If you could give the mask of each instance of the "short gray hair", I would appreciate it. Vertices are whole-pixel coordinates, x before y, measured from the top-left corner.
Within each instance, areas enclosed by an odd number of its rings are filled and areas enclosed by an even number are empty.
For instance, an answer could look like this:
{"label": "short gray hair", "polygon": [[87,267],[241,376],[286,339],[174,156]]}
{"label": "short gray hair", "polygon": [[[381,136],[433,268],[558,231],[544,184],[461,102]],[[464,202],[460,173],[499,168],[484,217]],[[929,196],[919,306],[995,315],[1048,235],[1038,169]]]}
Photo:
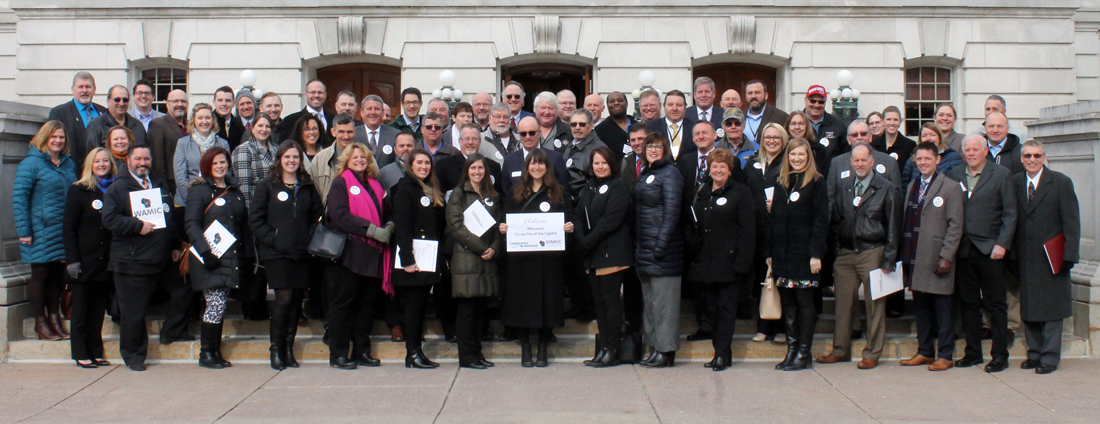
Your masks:
{"label": "short gray hair", "polygon": [[705,84],[710,85],[712,91],[716,91],[716,88],[714,82],[711,78],[705,76],[701,76],[694,80],[693,88],[693,92],[698,90],[699,86]]}
{"label": "short gray hair", "polygon": [[507,104],[506,104],[502,102],[498,102],[492,106],[490,110],[490,114],[492,114],[498,111],[502,111],[508,113],[510,116],[510,110]]}
{"label": "short gray hair", "polygon": [[993,100],[1000,102],[1005,110],[1007,110],[1007,105],[1006,101],[1002,96],[995,94],[988,96],[986,100],[986,101]]}
{"label": "short gray hair", "polygon": [[91,82],[93,87],[95,86],[95,80],[91,73],[84,71],[79,71],[74,75],[73,80],[73,86],[75,86],[78,80],[87,80]]}
{"label": "short gray hair", "polygon": [[850,133],[853,126],[862,124],[863,125],[868,127],[869,129],[869,126],[864,119],[854,119],[848,126],[846,131]]}
{"label": "short gray hair", "polygon": [[582,108],[578,108],[573,112],[571,116],[584,115],[590,124],[594,123],[594,119],[592,113],[587,110]]}
{"label": "short gray hair", "polygon": [[534,99],[532,107],[537,109],[540,103],[546,103],[552,105],[556,109],[559,107],[557,97],[554,93],[547,91],[543,91],[538,94]]}
{"label": "short gray hair", "polygon": [[360,105],[364,110],[368,101],[375,102],[385,105],[385,103],[381,97],[377,95],[372,94],[364,97]]}

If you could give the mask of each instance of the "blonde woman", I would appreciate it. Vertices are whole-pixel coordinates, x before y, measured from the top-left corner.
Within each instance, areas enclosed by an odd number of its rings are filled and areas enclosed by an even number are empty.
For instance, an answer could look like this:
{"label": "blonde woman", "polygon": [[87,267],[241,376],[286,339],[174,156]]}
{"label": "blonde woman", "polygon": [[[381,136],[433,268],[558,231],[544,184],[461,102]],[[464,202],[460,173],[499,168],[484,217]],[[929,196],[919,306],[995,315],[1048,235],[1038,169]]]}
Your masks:
{"label": "blonde woman", "polygon": [[211,105],[206,103],[198,103],[193,107],[191,118],[188,122],[189,135],[183,137],[178,140],[173,159],[173,169],[177,190],[174,201],[177,206],[186,206],[188,190],[191,181],[201,176],[200,165],[203,156],[211,147],[220,147],[230,151],[229,142],[218,135],[219,128]]}

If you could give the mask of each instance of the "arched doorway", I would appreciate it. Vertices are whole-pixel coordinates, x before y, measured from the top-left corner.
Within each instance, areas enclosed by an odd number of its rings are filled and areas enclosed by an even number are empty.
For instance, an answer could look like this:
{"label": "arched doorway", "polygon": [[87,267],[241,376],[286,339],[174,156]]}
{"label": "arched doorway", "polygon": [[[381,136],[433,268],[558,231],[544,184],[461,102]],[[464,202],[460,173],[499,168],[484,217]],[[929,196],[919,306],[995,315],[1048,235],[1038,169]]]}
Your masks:
{"label": "arched doorway", "polygon": [[508,82],[514,80],[522,84],[526,93],[523,110],[532,111],[533,100],[539,92],[547,91],[555,93],[567,89],[573,92],[578,97],[578,109],[583,102],[584,97],[590,94],[592,71],[591,66],[556,63],[531,63],[522,65],[502,66],[501,75],[503,80],[502,87]]}
{"label": "arched doorway", "polygon": [[364,96],[372,94],[380,96],[394,111],[400,111],[400,85],[401,73],[399,67],[386,65],[366,63],[353,63],[325,67],[317,70],[317,78],[326,83],[328,95],[325,107],[329,110],[334,106],[337,94],[342,91],[347,90],[356,94],[357,99],[361,100]]}
{"label": "arched doorway", "polygon": [[777,94],[777,78],[776,69],[769,66],[745,63],[717,63],[693,67],[693,80],[699,77],[706,76],[714,80],[716,87],[715,100],[716,105],[723,92],[732,88],[737,90],[743,100],[745,100],[745,87],[747,82],[753,80],[760,80],[765,82],[767,86],[768,102],[771,106],[776,106]]}

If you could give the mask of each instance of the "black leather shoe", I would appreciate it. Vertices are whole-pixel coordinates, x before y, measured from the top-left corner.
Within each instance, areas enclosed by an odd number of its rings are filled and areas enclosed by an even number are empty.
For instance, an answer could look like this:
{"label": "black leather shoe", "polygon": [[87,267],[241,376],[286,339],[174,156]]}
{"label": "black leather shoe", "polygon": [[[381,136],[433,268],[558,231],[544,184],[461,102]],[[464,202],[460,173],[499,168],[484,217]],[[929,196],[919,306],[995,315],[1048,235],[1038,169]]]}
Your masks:
{"label": "black leather shoe", "polygon": [[464,368],[483,370],[488,368],[483,364],[479,362],[474,362],[470,363],[460,363],[460,368]]}
{"label": "black leather shoe", "polygon": [[353,370],[357,368],[356,362],[346,357],[341,357],[331,358],[330,356],[329,365],[330,367],[335,368],[347,370]]}
{"label": "black leather shoe", "polygon": [[1040,364],[1035,369],[1035,374],[1049,374],[1057,370],[1057,366]]}
{"label": "black leather shoe", "polygon": [[981,358],[965,357],[965,356],[961,359],[955,361],[955,368],[965,368],[974,366],[982,364],[983,360]]}
{"label": "black leather shoe", "polygon": [[670,352],[658,352],[653,361],[645,366],[648,368],[669,368],[674,366],[675,354],[676,354],[675,350]]}
{"label": "black leather shoe", "polygon": [[439,364],[429,359],[423,351],[422,349],[418,349],[417,353],[422,360],[434,368],[439,366]]}
{"label": "black leather shoe", "polygon": [[174,337],[160,336],[159,339],[160,344],[164,345],[168,345],[175,342],[186,342],[195,341],[196,339],[193,335],[186,334],[182,336]]}
{"label": "black leather shoe", "polygon": [[888,318],[895,319],[899,318],[903,315],[902,312],[894,310],[890,310],[886,312],[886,317]]}
{"label": "black leather shoe", "polygon": [[692,334],[687,336],[686,339],[688,341],[697,341],[708,340],[712,339],[713,335],[710,331],[699,330]]}
{"label": "black leather shoe", "polygon": [[1004,359],[992,359],[983,369],[988,373],[993,373],[1002,371],[1008,368],[1008,361]]}
{"label": "black leather shoe", "polygon": [[723,371],[730,366],[730,360],[724,356],[718,356],[714,358],[713,365],[711,368],[711,370],[716,372]]}
{"label": "black leather shoe", "polygon": [[482,354],[479,359],[479,362],[483,365],[487,367],[494,367],[495,363],[492,362],[487,360]]}
{"label": "black leather shoe", "polygon": [[380,360],[370,357],[370,354],[361,354],[355,355],[355,363],[360,366],[371,367],[377,367],[381,365]]}
{"label": "black leather shoe", "polygon": [[649,354],[646,358],[639,362],[639,365],[646,366],[653,362],[658,353],[655,349],[651,348]]}
{"label": "black leather shoe", "polygon": [[1023,369],[1027,370],[1031,369],[1035,369],[1040,365],[1040,361],[1039,360],[1027,359],[1021,363],[1020,368]]}
{"label": "black leather shoe", "polygon": [[420,350],[418,350],[406,356],[405,363],[406,368],[427,369],[434,369],[439,365],[432,365],[422,353]]}
{"label": "black leather shoe", "polygon": [[147,370],[146,369],[146,367],[144,363],[140,362],[135,362],[137,363],[127,364],[128,368],[133,371],[138,371],[138,372]]}
{"label": "black leather shoe", "polygon": [[89,369],[99,368],[98,367],[98,365],[96,361],[92,360],[85,360],[89,362],[83,363],[79,360],[78,361],[77,359],[76,364],[82,368]]}
{"label": "black leather shoe", "polygon": [[713,357],[712,360],[704,364],[704,367],[707,368],[712,368],[717,360],[717,357]]}
{"label": "black leather shoe", "polygon": [[113,364],[109,361],[104,359],[95,359],[94,362],[95,362],[97,366],[109,366]]}

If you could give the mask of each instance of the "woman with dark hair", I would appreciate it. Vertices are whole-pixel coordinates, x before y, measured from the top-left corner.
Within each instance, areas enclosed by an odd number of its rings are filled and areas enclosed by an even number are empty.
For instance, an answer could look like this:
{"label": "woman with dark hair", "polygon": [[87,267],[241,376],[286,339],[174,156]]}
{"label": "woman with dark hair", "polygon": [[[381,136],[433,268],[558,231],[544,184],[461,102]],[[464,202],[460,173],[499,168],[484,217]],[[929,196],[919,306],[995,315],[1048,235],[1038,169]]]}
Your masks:
{"label": "woman with dark hair", "polygon": [[877,137],[882,135],[885,131],[884,124],[884,118],[882,113],[875,111],[873,111],[867,115],[866,121],[870,129],[872,137]]}
{"label": "woman with dark hair", "polygon": [[[939,172],[946,173],[958,166],[964,164],[964,160],[960,153],[950,146],[938,123],[927,122],[921,126],[918,142],[922,143],[927,142],[934,143],[939,149],[940,163],[936,166]],[[905,164],[901,172],[902,184],[907,187],[910,182],[919,177],[920,171],[914,162],[911,160]]]}
{"label": "woman with dark hair", "polygon": [[[189,184],[184,226],[188,238],[193,241],[192,247],[199,256],[187,251],[191,289],[202,292],[206,305],[200,328],[200,343],[199,366],[206,368],[218,369],[230,367],[231,363],[223,358],[220,351],[224,313],[229,290],[239,286],[239,272],[238,253],[244,239],[250,236],[247,205],[235,179],[228,173],[231,168],[230,155],[224,146],[209,147],[199,160],[199,177],[194,178]],[[216,249],[220,241],[205,237],[206,231],[214,226],[215,222],[236,239],[231,245]]]}
{"label": "woman with dark hair", "polygon": [[[326,147],[321,145],[323,139],[322,132],[325,128],[321,123],[319,119],[316,115],[305,113],[294,125],[291,140],[297,141],[303,146],[305,154],[309,161],[312,161],[319,151]],[[311,168],[307,166],[307,171]]]}
{"label": "woman with dark hair", "polygon": [[905,166],[916,147],[917,143],[911,139],[901,134],[899,130],[904,122],[899,108],[895,106],[889,106],[884,109],[882,113],[884,125],[884,130],[882,135],[873,137],[871,144],[872,148],[880,152],[886,153],[894,159],[899,167]]}
{"label": "woman with dark hair", "polygon": [[[755,282],[762,283],[766,278],[767,268],[763,254],[763,247],[768,224],[768,216],[766,202],[766,190],[775,186],[781,167],[782,161],[789,139],[788,134],[780,124],[768,123],[761,132],[760,148],[749,161],[752,167],[745,167],[746,183],[753,192],[757,210],[756,219],[757,232],[755,240],[756,254],[754,261]],[[757,319],[757,334],[752,338],[753,342],[762,342],[773,336],[773,341],[777,343],[786,343],[786,335],[779,320]],[[762,285],[754,285],[752,290],[755,298],[760,298]]]}
{"label": "woman with dark hair", "polygon": [[817,319],[817,311],[814,301],[814,291],[819,285],[828,229],[829,214],[827,188],[824,179],[818,172],[809,141],[799,138],[789,142],[772,199],[767,201],[771,216],[768,237],[764,247],[767,264],[771,267],[781,298],[788,351],[783,361],[775,366],[777,370],[792,371],[812,368],[811,348]]}
{"label": "woman with dark hair", "polygon": [[323,205],[320,197],[309,175],[301,165],[304,159],[302,147],[296,142],[289,140],[280,144],[275,156],[275,161],[268,174],[257,186],[249,208],[249,221],[256,240],[259,259],[266,271],[269,287],[275,291],[275,302],[271,309],[270,332],[270,362],[273,369],[282,370],[288,367],[298,367],[293,350],[304,289],[308,287],[309,276],[308,261],[311,257],[307,251],[314,227],[319,221]]}
{"label": "woman with dark hair", "polygon": [[66,254],[63,242],[63,220],[67,192],[75,180],[75,164],[69,155],[70,145],[62,123],[49,120],[32,139],[25,159],[20,162],[15,174],[11,205],[20,245],[20,255],[23,263],[30,264],[31,272],[27,287],[27,294],[30,299],[31,313],[35,318],[35,331],[40,340],[55,340],[68,338],[69,334],[64,328],[59,314],[61,294],[65,283],[66,266],[64,262]]}
{"label": "woman with dark hair", "polygon": [[[391,280],[393,273],[391,239],[395,224],[383,220],[386,216],[385,192],[378,178],[379,172],[371,150],[361,143],[352,143],[339,155],[336,176],[332,181],[327,199],[327,209],[330,219],[328,228],[349,234],[341,259],[326,267],[326,292],[328,296],[327,322],[329,331],[329,367],[354,370],[358,366],[380,366],[380,361],[372,357],[370,339],[377,293],[381,291],[392,296],[394,292]],[[349,357],[348,345],[354,339],[353,349]]]}
{"label": "woman with dark hair", "polygon": [[[173,171],[176,184],[175,204],[181,206],[187,206],[188,185],[191,181],[205,174],[200,171],[200,164],[205,153],[215,146],[229,151],[229,142],[218,135],[218,125],[211,105],[206,103],[199,103],[194,106],[191,118],[188,122],[189,133],[178,140],[173,158]],[[227,162],[231,162],[231,157],[227,157]]]}
{"label": "woman with dark hair", "polygon": [[[406,349],[405,364],[407,368],[425,369],[439,366],[428,358],[422,351],[424,307],[432,287],[440,282],[441,261],[442,255],[438,248],[443,242],[444,212],[444,195],[438,183],[431,154],[423,148],[416,148],[409,153],[406,162],[405,176],[390,190],[396,241],[398,248],[397,256],[402,270],[393,273],[393,284],[404,308],[403,320]],[[413,239],[436,242],[436,264],[420,264],[414,256]]]}
{"label": "woman with dark hair", "polygon": [[[566,252],[562,251],[514,252],[508,254],[501,311],[501,325],[518,329],[518,340],[521,347],[521,366],[526,367],[548,367],[548,344],[552,335],[552,328],[564,326],[563,300],[564,292],[563,262]],[[574,231],[570,216],[572,210],[567,189],[559,184],[555,176],[550,158],[544,149],[534,149],[527,155],[520,180],[508,197],[505,207],[505,213],[564,213],[564,230],[568,233]],[[538,331],[538,347],[537,360],[533,362],[531,356],[530,337],[533,329]],[[507,234],[508,226],[502,222],[499,226],[501,234]]]}
{"label": "woman with dark hair", "polygon": [[581,192],[574,210],[575,224],[579,231],[574,231],[575,245],[584,256],[584,266],[593,294],[598,332],[596,336],[596,353],[592,360],[585,361],[585,365],[601,368],[620,365],[619,347],[621,343],[624,308],[621,293],[624,277],[633,263],[633,244],[628,223],[631,204],[631,191],[627,183],[618,177],[619,166],[615,159],[616,155],[606,146],[595,148],[590,155],[590,176],[585,187]]}
{"label": "woman with dark hair", "polygon": [[487,300],[500,296],[500,288],[496,261],[503,246],[503,237],[492,226],[480,234],[472,233],[463,213],[478,202],[498,224],[503,218],[503,207],[490,179],[485,157],[476,152],[466,159],[458,185],[451,194],[446,210],[447,225],[455,241],[451,259],[452,293],[455,302],[456,324],[460,366],[465,368],[484,369],[495,364],[486,360],[482,351],[481,340],[486,319],[485,310]]}
{"label": "woman with dark hair", "polygon": [[116,170],[110,154],[105,148],[96,147],[85,158],[82,177],[68,191],[65,206],[63,236],[67,269],[72,290],[71,325],[71,357],[80,367],[91,368],[110,365],[104,358],[104,351],[101,333],[104,316],[113,287],[113,275],[108,269],[111,232],[104,227],[102,219],[103,196],[107,188],[115,180]]}
{"label": "woman with dark hair", "polygon": [[751,287],[756,234],[754,202],[749,187],[730,178],[731,170],[740,164],[737,158],[726,149],[717,149],[707,156],[707,168],[710,178],[694,194],[689,206],[693,222],[686,224],[686,242],[693,250],[700,253],[694,256],[687,273],[691,280],[702,283],[708,304],[715,305],[714,314],[710,318],[714,325],[713,339],[714,357],[708,365],[714,371],[723,371],[732,364],[732,344],[738,302],[744,290]]}
{"label": "woman with dark hair", "polygon": [[647,358],[640,363],[646,367],[659,368],[672,367],[679,347],[679,324],[681,289],[681,281],[684,269],[684,243],[680,220],[682,205],[683,178],[672,162],[672,157],[669,142],[662,133],[652,133],[647,136],[644,143],[645,168],[634,188],[634,224],[636,269],[641,281],[644,303],[644,341],[652,349]]}
{"label": "woman with dark hair", "polygon": [[130,129],[121,125],[116,125],[108,130],[106,137],[103,144],[111,153],[116,169],[127,169],[127,157],[129,148],[134,142],[134,135]]}

